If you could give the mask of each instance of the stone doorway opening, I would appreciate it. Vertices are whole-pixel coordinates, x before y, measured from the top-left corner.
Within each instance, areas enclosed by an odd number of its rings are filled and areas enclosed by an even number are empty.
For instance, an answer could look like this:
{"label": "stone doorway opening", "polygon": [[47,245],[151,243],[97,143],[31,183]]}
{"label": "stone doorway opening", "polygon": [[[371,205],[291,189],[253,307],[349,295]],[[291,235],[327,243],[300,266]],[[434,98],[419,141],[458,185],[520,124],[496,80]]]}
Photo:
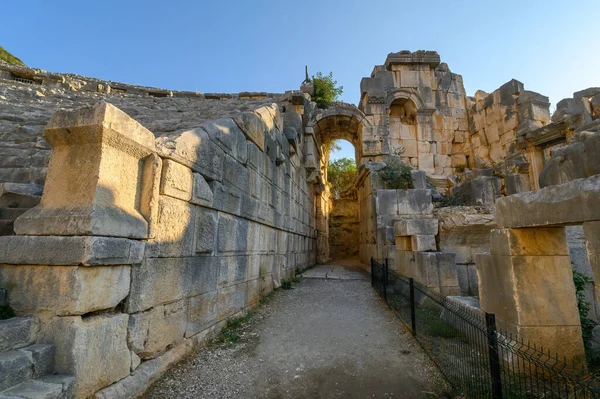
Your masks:
{"label": "stone doorway opening", "polygon": [[359,209],[357,191],[355,184],[357,174],[356,151],[352,143],[344,139],[338,139],[327,142],[326,147],[330,150],[326,157],[328,157],[327,178],[330,195],[330,210],[328,223],[329,233],[328,238],[331,261],[346,263],[353,260],[358,264],[359,250]]}

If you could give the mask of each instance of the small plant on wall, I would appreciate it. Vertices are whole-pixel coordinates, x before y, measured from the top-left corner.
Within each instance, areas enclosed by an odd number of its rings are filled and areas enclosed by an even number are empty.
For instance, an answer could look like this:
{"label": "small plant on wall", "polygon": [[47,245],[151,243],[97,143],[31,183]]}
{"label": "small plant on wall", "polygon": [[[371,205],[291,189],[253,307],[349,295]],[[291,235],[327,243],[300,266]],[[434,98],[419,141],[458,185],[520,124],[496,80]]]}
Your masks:
{"label": "small plant on wall", "polygon": [[314,86],[314,95],[312,99],[316,103],[319,108],[327,108],[335,102],[343,92],[343,86],[337,86],[337,81],[334,81],[332,71],[328,75],[324,75],[320,72],[318,72],[312,77],[312,82]]}
{"label": "small plant on wall", "polygon": [[393,159],[388,161],[386,166],[380,170],[378,172],[384,183],[386,189],[412,189],[414,186],[411,172],[412,168],[403,162],[397,159]]}

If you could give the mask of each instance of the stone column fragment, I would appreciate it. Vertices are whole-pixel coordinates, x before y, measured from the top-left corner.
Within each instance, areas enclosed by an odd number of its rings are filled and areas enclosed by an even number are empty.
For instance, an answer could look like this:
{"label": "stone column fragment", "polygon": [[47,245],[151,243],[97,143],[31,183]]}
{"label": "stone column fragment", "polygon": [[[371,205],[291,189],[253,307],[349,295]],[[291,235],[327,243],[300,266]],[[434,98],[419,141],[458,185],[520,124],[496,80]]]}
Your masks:
{"label": "stone column fragment", "polygon": [[89,235],[138,238],[148,238],[148,224],[153,208],[149,203],[157,198],[152,189],[156,168],[155,137],[149,130],[111,104],[100,102],[91,107],[73,111],[59,111],[51,118],[43,134],[44,139],[53,147],[44,191],[40,204],[24,214],[15,223],[15,232],[20,235]]}
{"label": "stone column fragment", "polygon": [[584,350],[568,248],[563,227],[548,227],[546,228],[496,229],[491,231],[490,240],[491,254],[477,254],[477,270],[482,311],[495,313],[500,328],[524,341],[554,352],[576,362],[584,361]]}

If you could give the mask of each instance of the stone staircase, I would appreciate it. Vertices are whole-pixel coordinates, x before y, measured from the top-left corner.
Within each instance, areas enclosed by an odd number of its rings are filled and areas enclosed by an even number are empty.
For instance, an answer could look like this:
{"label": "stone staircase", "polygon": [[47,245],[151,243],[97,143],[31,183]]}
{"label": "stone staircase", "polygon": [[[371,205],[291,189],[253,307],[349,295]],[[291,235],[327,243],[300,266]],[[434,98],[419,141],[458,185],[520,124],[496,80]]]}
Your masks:
{"label": "stone staircase", "polygon": [[14,399],[18,398],[35,399],[65,399],[73,397],[74,378],[66,375],[53,374],[55,353],[53,344],[35,344],[35,323],[31,317],[15,317],[5,320],[0,320],[0,399]]}
{"label": "stone staircase", "polygon": [[0,183],[0,236],[14,234],[13,227],[15,219],[26,211],[39,203],[43,189],[43,185],[36,184],[14,183]]}
{"label": "stone staircase", "polygon": [[448,190],[448,184],[447,177],[442,175],[430,175],[429,178],[430,183],[431,183],[438,193],[442,194],[446,194]]}

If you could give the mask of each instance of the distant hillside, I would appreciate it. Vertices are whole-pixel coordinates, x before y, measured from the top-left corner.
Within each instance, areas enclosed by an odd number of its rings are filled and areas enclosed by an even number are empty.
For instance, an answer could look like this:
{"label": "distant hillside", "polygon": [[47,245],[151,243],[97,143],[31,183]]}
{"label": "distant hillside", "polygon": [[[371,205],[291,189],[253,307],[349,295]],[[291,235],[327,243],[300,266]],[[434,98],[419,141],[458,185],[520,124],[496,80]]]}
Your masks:
{"label": "distant hillside", "polygon": [[4,61],[10,64],[21,66],[26,66],[20,59],[14,56],[10,53],[0,46],[0,61]]}

